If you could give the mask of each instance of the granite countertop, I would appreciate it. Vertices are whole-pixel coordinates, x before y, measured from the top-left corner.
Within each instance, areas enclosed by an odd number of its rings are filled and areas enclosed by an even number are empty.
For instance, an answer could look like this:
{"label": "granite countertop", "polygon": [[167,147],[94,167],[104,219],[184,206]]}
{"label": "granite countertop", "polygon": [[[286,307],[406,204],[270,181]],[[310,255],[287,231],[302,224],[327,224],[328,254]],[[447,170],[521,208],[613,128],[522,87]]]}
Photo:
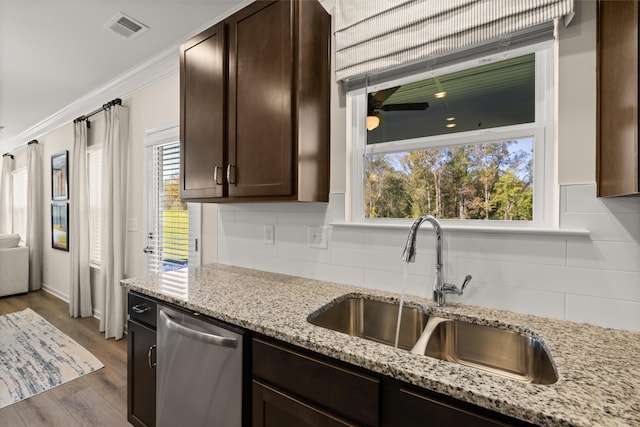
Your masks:
{"label": "granite countertop", "polygon": [[554,385],[530,384],[459,365],[411,353],[407,351],[315,326],[307,322],[308,316],[326,304],[348,294],[362,294],[385,300],[398,299],[399,295],[370,289],[211,263],[202,267],[179,270],[141,278],[123,280],[122,284],[130,289],[210,316],[247,329],[431,390],[519,419],[540,425],[592,426],[599,425],[640,425],[640,334],[636,333],[473,306],[454,304],[441,308],[432,307],[429,299],[405,296],[405,305],[421,306],[442,317],[454,318],[521,331],[541,339],[553,358],[559,378]]}

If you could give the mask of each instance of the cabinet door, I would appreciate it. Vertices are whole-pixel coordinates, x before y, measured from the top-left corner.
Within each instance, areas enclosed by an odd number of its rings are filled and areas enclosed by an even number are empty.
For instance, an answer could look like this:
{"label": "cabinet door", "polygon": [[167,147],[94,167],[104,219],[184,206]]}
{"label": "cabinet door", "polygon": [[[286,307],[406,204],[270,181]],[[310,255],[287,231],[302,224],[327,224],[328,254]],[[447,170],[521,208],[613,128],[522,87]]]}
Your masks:
{"label": "cabinet door", "polygon": [[280,391],[254,380],[252,385],[253,399],[253,427],[336,427],[351,426],[355,425],[343,420]]}
{"label": "cabinet door", "polygon": [[518,422],[512,423],[479,413],[472,409],[460,406],[451,402],[445,402],[401,387],[386,396],[386,410],[384,415],[383,425],[390,426],[416,427],[433,426],[482,427],[491,427],[517,425],[522,425]]}
{"label": "cabinet door", "polygon": [[293,147],[292,107],[293,103],[293,56],[292,19],[295,3],[287,1],[272,2],[256,2],[229,18],[229,189],[229,197],[264,196],[280,196],[293,194],[293,165],[292,161]]}
{"label": "cabinet door", "polygon": [[224,25],[220,23],[190,40],[181,46],[180,59],[181,157],[181,198],[188,199],[223,197],[225,168],[224,156],[225,130],[226,59]]}
{"label": "cabinet door", "polygon": [[598,1],[597,31],[597,153],[596,166],[599,197],[636,194],[640,191],[639,174],[638,105],[638,13],[639,6],[637,1]]}
{"label": "cabinet door", "polygon": [[[128,348],[127,374],[128,406],[128,421],[135,426],[142,427],[156,426],[156,370],[150,363],[150,353],[156,344],[156,334],[154,330],[137,323],[129,321],[128,326],[127,344]],[[151,363],[155,360],[155,355],[151,354]]]}

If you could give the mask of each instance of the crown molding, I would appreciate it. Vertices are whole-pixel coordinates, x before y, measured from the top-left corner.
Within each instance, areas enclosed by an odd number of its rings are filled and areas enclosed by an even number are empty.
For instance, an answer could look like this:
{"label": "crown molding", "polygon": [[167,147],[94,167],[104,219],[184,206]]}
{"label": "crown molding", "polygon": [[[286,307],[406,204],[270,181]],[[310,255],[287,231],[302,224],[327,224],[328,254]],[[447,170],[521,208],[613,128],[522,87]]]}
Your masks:
{"label": "crown molding", "polygon": [[[25,147],[24,142],[34,139],[41,139],[46,135],[70,123],[76,118],[100,107],[109,99],[120,98],[126,102],[126,98],[135,92],[151,84],[179,71],[179,48],[182,41],[163,51],[80,98],[14,137],[3,144],[2,152],[14,152]],[[187,40],[253,2],[253,0],[241,0],[223,14],[212,19],[185,36],[182,40]]]}
{"label": "crown molding", "polygon": [[118,97],[125,98],[137,91],[178,71],[179,67],[179,46],[175,45],[124,73],[100,87],[90,92],[16,136],[7,142],[8,152],[12,152],[24,147],[24,140],[38,139],[68,124],[78,117],[103,105],[106,100]]}

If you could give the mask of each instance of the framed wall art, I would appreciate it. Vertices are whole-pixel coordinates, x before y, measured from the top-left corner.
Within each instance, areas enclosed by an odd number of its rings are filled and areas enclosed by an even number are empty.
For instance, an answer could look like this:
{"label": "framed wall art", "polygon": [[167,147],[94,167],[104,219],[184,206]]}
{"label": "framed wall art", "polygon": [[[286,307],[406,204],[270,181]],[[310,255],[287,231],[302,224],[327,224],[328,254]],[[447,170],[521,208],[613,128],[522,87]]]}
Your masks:
{"label": "framed wall art", "polygon": [[52,200],[56,201],[67,200],[69,196],[68,191],[68,151],[65,151],[51,156],[52,193]]}
{"label": "framed wall art", "polygon": [[69,251],[68,208],[68,203],[51,203],[51,218],[52,240],[52,248],[65,251]]}

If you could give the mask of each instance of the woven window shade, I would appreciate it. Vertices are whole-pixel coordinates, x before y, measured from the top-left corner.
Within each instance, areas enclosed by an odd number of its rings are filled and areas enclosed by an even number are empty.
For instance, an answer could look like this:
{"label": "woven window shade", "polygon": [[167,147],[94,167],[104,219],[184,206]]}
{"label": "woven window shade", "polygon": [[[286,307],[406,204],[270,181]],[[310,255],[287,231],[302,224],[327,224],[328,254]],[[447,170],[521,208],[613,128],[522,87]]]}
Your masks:
{"label": "woven window shade", "polygon": [[500,37],[564,17],[567,24],[573,15],[573,0],[358,0],[338,0],[336,11],[336,80],[344,80],[438,56],[462,49],[469,48]]}

